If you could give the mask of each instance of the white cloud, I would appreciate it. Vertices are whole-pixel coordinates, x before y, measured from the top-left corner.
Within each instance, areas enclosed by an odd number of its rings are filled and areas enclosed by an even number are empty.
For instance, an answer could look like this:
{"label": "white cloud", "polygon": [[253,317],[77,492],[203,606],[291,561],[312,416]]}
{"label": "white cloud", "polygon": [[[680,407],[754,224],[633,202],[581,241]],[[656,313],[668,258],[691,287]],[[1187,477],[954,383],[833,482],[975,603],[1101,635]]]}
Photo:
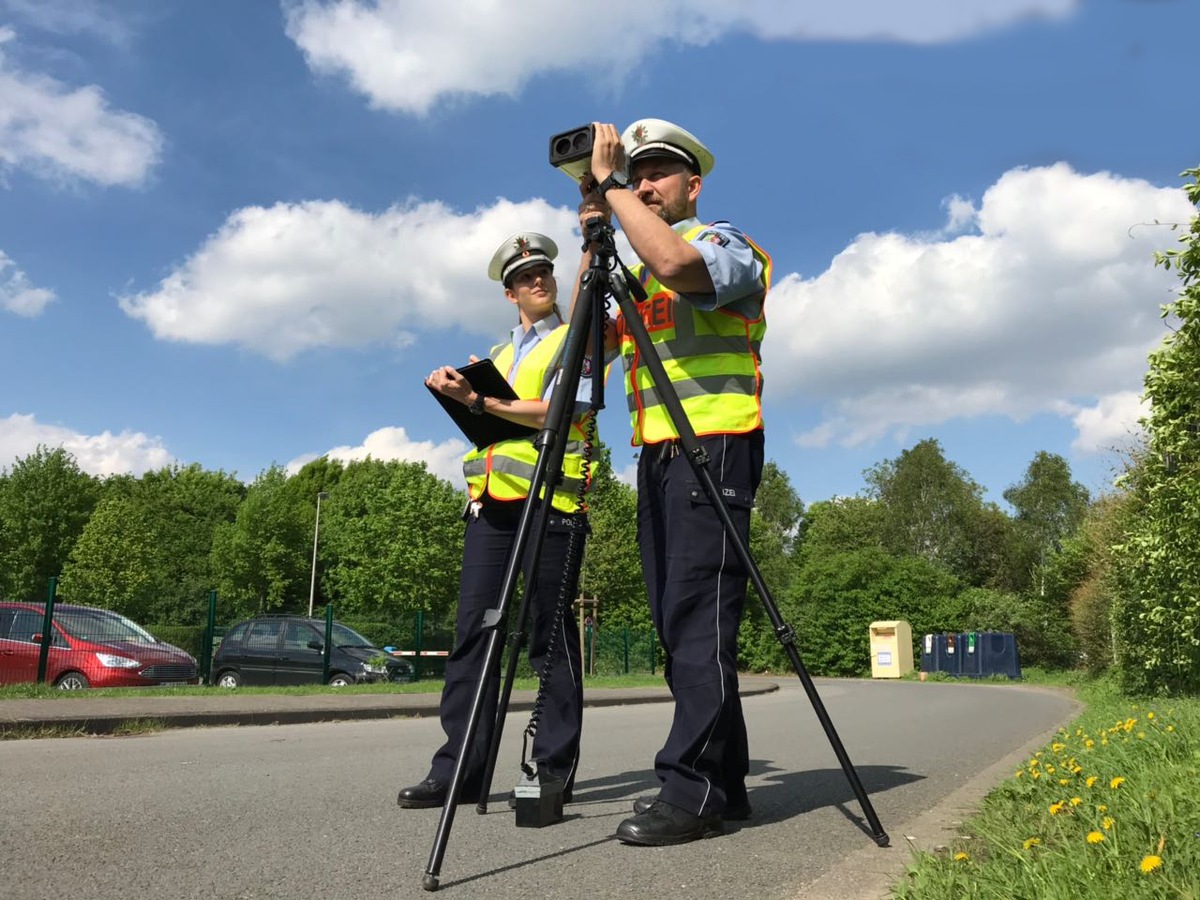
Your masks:
{"label": "white cloud", "polygon": [[135,186],[142,183],[159,158],[164,140],[154,122],[137,114],[111,108],[103,90],[95,85],[73,88],[47,75],[23,71],[9,62],[3,52],[4,45],[16,38],[12,28],[0,28],[0,170],[24,167],[38,176],[58,181],[85,180],[106,186],[115,185]]}
{"label": "white cloud", "polygon": [[1079,453],[1099,453],[1140,443],[1143,433],[1139,420],[1149,415],[1150,407],[1136,391],[1123,391],[1100,398],[1094,406],[1079,409],[1072,418],[1077,430],[1077,436],[1071,448]]}
{"label": "white cloud", "polygon": [[0,469],[9,468],[18,459],[35,452],[39,445],[54,448],[61,447],[73,455],[80,469],[94,475],[129,474],[137,475],[169,465],[175,460],[158,439],[139,432],[123,431],[115,435],[108,431],[98,435],[84,435],[61,426],[40,423],[31,415],[14,414],[0,420]]}
{"label": "white cloud", "polygon": [[48,304],[55,299],[55,294],[50,290],[33,286],[28,278],[4,252],[0,250],[0,309],[22,316],[31,318],[40,314]]}
{"label": "white cloud", "polygon": [[407,346],[417,333],[453,328],[492,337],[515,321],[513,310],[503,297],[501,285],[486,278],[487,262],[505,237],[522,230],[540,231],[554,238],[561,250],[557,265],[564,314],[577,264],[577,213],[536,199],[520,203],[501,200],[463,216],[438,203],[409,203],[375,214],[355,210],[335,200],[238,209],[199,250],[149,292],[119,298],[122,310],[143,322],[161,339],[213,344],[233,343],[280,361],[316,347],[352,347],[384,342]]}
{"label": "white cloud", "polygon": [[[358,461],[366,459],[424,462],[430,472],[458,486],[463,485],[462,468],[462,458],[469,448],[463,441],[453,439],[437,444],[430,441],[413,441],[403,427],[383,427],[369,434],[361,445],[336,447],[326,452],[323,456],[345,462]],[[305,464],[320,456],[310,454],[296,458],[287,464],[286,469],[289,474],[294,474]]]}
{"label": "white cloud", "polygon": [[839,3],[797,3],[792,0],[659,0],[608,0],[601,15],[584,15],[579,6],[559,0],[526,0],[520,3],[455,4],[431,0],[283,0],[288,36],[300,47],[313,71],[343,75],[377,107],[422,115],[440,100],[466,95],[513,95],[535,75],[556,71],[602,73],[604,79],[613,79],[659,48],[673,49],[680,44],[703,46],[735,33],[748,33],[765,40],[884,40],[911,43],[934,43],[959,39],[1033,16],[1063,16],[1077,7],[1077,0],[914,0],[905,4],[887,0],[843,0]]}
{"label": "white cloud", "polygon": [[953,237],[863,234],[840,253],[825,272],[810,280],[793,274],[779,280],[768,301],[769,332],[763,349],[768,401],[787,396],[826,404],[824,421],[797,438],[803,445],[856,444],[957,418],[998,414],[1018,421],[1045,411],[1071,418],[1081,433],[1076,447],[1100,446],[1105,426],[1129,405],[1120,398],[1140,385],[1148,352],[1164,335],[1159,306],[1172,298],[1173,276],[1152,266],[1152,252],[1170,239],[1165,229],[1132,226],[1150,221],[1188,222],[1196,212],[1180,191],[1106,173],[1083,175],[1060,163],[1046,168],[1009,170],[987,191],[974,217],[966,216],[959,200],[947,204],[950,226],[958,227],[973,217],[978,231]]}

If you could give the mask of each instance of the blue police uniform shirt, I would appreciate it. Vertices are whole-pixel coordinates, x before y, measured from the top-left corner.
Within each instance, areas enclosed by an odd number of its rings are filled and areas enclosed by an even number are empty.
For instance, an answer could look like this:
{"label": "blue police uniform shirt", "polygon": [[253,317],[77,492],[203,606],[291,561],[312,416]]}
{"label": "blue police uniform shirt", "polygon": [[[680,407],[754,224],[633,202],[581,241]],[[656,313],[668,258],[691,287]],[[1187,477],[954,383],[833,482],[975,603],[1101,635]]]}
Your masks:
{"label": "blue police uniform shirt", "polygon": [[[704,260],[714,287],[714,293],[677,295],[699,309],[708,311],[723,307],[751,319],[760,316],[765,293],[762,282],[763,268],[744,234],[727,222],[721,221],[708,224],[690,241]],[[672,226],[676,233],[681,235],[703,224],[697,217],[691,217]]]}
{"label": "blue police uniform shirt", "polygon": [[[514,352],[513,362],[507,378],[510,385],[514,385],[520,364],[537,345],[542,340],[563,324],[557,316],[547,316],[526,329],[520,323],[512,329],[511,336]],[[590,406],[591,394],[591,382],[581,378],[576,398],[577,402]],[[552,395],[555,386],[552,380],[541,399],[548,402]]]}

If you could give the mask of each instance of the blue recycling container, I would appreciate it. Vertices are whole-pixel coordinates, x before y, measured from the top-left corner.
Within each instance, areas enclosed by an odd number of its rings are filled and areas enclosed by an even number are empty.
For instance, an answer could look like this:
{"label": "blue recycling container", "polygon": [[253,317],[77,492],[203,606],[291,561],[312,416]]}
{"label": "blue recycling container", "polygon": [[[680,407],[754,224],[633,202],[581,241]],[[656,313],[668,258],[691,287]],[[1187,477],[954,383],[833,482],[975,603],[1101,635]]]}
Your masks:
{"label": "blue recycling container", "polygon": [[925,635],[922,642],[921,671],[929,673],[938,672],[955,675],[961,674],[961,647],[960,634]]}
{"label": "blue recycling container", "polygon": [[981,675],[1005,675],[1012,679],[1019,679],[1021,675],[1019,656],[1014,633],[1002,632],[986,632],[978,634],[976,648],[980,657]]}
{"label": "blue recycling container", "polygon": [[977,632],[967,632],[957,634],[959,654],[959,669],[958,674],[970,677],[978,677],[984,674],[982,664],[983,654],[981,650],[981,634]]}

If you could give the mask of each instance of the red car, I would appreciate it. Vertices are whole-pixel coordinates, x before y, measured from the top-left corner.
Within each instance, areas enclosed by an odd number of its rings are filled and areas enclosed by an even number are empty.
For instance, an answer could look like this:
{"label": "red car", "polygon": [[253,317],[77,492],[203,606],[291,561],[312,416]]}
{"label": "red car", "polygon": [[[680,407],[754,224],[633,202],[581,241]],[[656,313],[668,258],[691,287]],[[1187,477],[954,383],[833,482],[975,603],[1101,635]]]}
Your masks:
{"label": "red car", "polygon": [[[63,603],[55,605],[51,641],[47,659],[46,682],[64,690],[94,687],[123,687],[197,682],[197,661],[185,651],[160,641],[136,623],[114,611]],[[34,603],[0,602],[0,685],[36,681],[45,610],[44,605]]]}

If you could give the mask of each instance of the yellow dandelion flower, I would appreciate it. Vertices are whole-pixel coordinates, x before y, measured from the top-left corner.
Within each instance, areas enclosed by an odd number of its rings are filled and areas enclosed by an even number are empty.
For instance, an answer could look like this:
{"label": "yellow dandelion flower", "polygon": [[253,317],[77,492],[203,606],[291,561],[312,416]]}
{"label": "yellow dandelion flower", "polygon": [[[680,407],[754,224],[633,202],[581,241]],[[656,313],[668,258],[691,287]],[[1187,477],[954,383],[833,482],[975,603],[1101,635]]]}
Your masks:
{"label": "yellow dandelion flower", "polygon": [[1036,770],[1035,770],[1031,772],[1032,779],[1036,780],[1040,778],[1040,772]]}
{"label": "yellow dandelion flower", "polygon": [[1082,771],[1082,767],[1078,765],[1072,766],[1071,773],[1077,775]]}
{"label": "yellow dandelion flower", "polygon": [[1058,743],[1053,743],[1051,747],[1052,751],[1056,752],[1060,752],[1065,749],[1066,744]]}
{"label": "yellow dandelion flower", "polygon": [[1118,789],[1126,780],[1123,776],[1117,776],[1111,780],[1110,784],[1110,788],[1114,790]]}
{"label": "yellow dandelion flower", "polygon": [[1066,778],[1059,778],[1059,785],[1065,786],[1070,783],[1070,779]]}
{"label": "yellow dandelion flower", "polygon": [[1144,740],[1147,734],[1143,731],[1141,731],[1137,733],[1137,738],[1140,740]]}
{"label": "yellow dandelion flower", "polygon": [[1098,831],[1092,831],[1088,833],[1086,840],[1090,844],[1097,844],[1103,842],[1105,839],[1104,835]]}
{"label": "yellow dandelion flower", "polygon": [[1036,837],[1027,838],[1023,843],[1023,849],[1028,850],[1041,844],[1040,838]]}
{"label": "yellow dandelion flower", "polygon": [[1061,812],[1065,805],[1064,801],[1060,801],[1050,805],[1048,809],[1051,815],[1056,815]]}
{"label": "yellow dandelion flower", "polygon": [[1039,766],[1039,760],[1035,758],[1030,760],[1029,764],[1030,768]]}
{"label": "yellow dandelion flower", "polygon": [[953,858],[956,861],[969,861],[970,857],[968,853],[960,851],[956,853]]}
{"label": "yellow dandelion flower", "polygon": [[1175,730],[1173,725],[1168,725],[1165,730],[1168,732],[1172,732]]}
{"label": "yellow dandelion flower", "polygon": [[1107,812],[1108,808],[1106,804],[1099,804],[1096,808],[1098,812]]}
{"label": "yellow dandelion flower", "polygon": [[1155,717],[1155,712],[1151,711],[1147,713],[1147,719],[1152,721]]}
{"label": "yellow dandelion flower", "polygon": [[1024,770],[1017,770],[1014,775],[1015,778],[1021,778],[1024,774]]}
{"label": "yellow dandelion flower", "polygon": [[1048,774],[1054,774],[1057,770],[1052,766],[1047,765],[1043,770]]}
{"label": "yellow dandelion flower", "polygon": [[1161,867],[1163,862],[1160,856],[1151,854],[1144,857],[1140,864],[1140,871],[1144,874],[1148,874]]}
{"label": "yellow dandelion flower", "polygon": [[1098,776],[1093,775],[1088,777],[1085,783],[1088,788],[1092,788],[1098,779]]}
{"label": "yellow dandelion flower", "polygon": [[1109,816],[1105,816],[1102,822],[1102,827],[1106,830],[1111,830],[1115,823],[1115,819]]}
{"label": "yellow dandelion flower", "polygon": [[1069,802],[1072,807],[1079,806],[1082,802],[1081,798],[1077,797],[1072,797]]}
{"label": "yellow dandelion flower", "polygon": [[1085,747],[1088,749],[1092,749],[1095,745],[1095,741],[1089,737],[1085,742]]}

